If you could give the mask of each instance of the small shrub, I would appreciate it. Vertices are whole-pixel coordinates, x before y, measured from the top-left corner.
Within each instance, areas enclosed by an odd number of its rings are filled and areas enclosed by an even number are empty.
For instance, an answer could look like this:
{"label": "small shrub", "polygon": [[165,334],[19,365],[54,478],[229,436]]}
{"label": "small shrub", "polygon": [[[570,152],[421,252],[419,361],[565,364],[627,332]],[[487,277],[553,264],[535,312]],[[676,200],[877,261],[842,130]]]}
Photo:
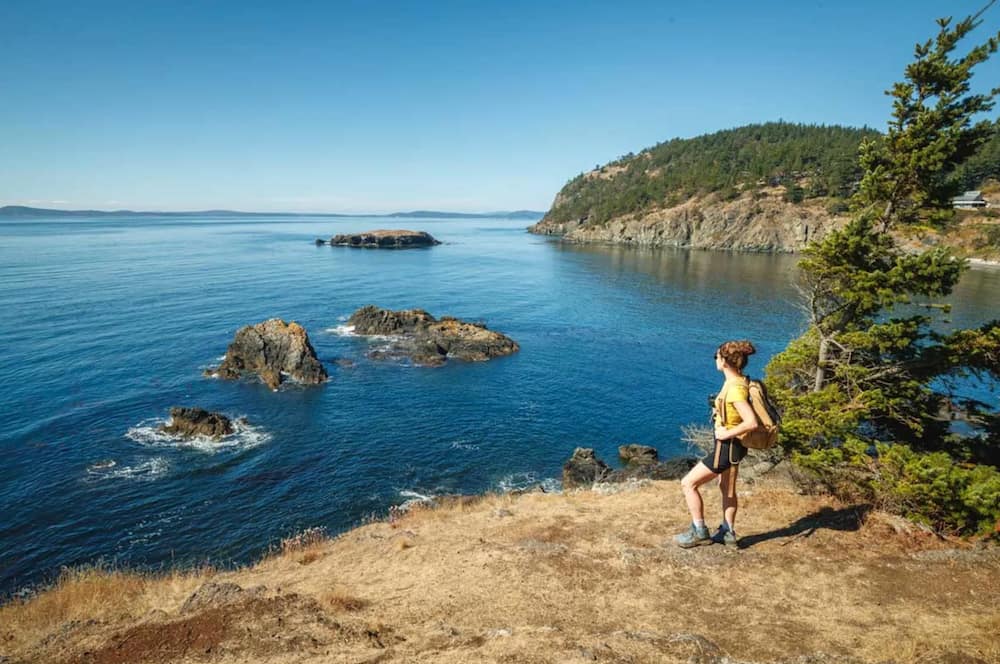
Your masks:
{"label": "small shrub", "polygon": [[991,533],[1000,521],[1000,471],[988,465],[962,465],[943,452],[922,453],[902,444],[878,444],[875,456],[869,455],[870,450],[862,441],[847,441],[842,446],[795,454],[793,458],[796,464],[816,474],[835,492],[853,498],[864,497],[875,502],[883,509],[927,525],[940,532],[966,535]]}
{"label": "small shrub", "polygon": [[847,213],[849,210],[849,205],[846,200],[837,198],[839,199],[834,199],[829,202],[826,207],[827,212],[833,215],[838,215]]}
{"label": "small shrub", "polygon": [[805,197],[805,190],[797,184],[791,184],[786,187],[785,200],[788,202],[795,204],[801,203]]}
{"label": "small shrub", "polygon": [[990,224],[981,224],[978,229],[981,234],[973,242],[973,247],[976,249],[993,248],[1000,247],[1000,225]]}

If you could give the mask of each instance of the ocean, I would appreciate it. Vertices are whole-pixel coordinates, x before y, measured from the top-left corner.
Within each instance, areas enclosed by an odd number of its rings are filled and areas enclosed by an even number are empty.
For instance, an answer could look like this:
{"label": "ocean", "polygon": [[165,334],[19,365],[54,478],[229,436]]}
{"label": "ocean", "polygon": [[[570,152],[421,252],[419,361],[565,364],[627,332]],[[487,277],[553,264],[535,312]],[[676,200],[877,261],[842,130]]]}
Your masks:
{"label": "ocean", "polygon": [[[0,369],[5,393],[0,408],[0,595],[54,579],[62,567],[93,564],[149,569],[202,564],[222,566],[254,561],[285,538],[310,527],[338,533],[415,498],[535,487],[558,490],[562,464],[579,445],[614,463],[621,443],[656,445],[663,457],[687,453],[680,427],[708,421],[707,398],[721,384],[712,356],[720,341],[749,337],[759,348],[748,369],[754,375],[803,328],[792,256],[569,245],[526,233],[524,220],[295,217],[136,217],[0,220]],[[369,360],[365,353],[381,342],[351,335],[344,327],[349,314],[367,303],[389,308],[416,308],[484,323],[518,341],[520,353],[483,363],[450,362],[440,369]],[[323,386],[284,385],[277,393],[252,379],[232,383],[202,376],[205,368],[218,363],[238,327],[275,317],[301,322],[331,377]],[[205,407],[248,421],[235,436],[216,443],[184,443],[156,432],[174,405]],[[381,227],[426,230],[444,243],[434,248],[393,251],[316,246],[314,238]],[[954,325],[976,325],[996,316],[1000,269],[969,271],[951,299]]]}

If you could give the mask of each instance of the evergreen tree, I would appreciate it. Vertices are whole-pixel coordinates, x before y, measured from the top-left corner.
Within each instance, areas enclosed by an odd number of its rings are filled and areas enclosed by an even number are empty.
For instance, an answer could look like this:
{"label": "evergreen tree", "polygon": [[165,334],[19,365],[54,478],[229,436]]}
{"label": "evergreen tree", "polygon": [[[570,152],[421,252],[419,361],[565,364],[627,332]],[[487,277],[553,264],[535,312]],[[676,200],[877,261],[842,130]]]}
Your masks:
{"label": "evergreen tree", "polygon": [[[939,248],[912,255],[898,247],[890,231],[905,224],[933,221],[950,209],[950,199],[962,185],[955,170],[993,134],[993,124],[974,118],[992,109],[999,88],[984,94],[970,94],[972,70],[997,50],[998,35],[957,58],[952,55],[959,42],[980,23],[979,14],[955,23],[941,18],[936,38],[916,46],[915,60],[906,68],[903,81],[892,86],[893,110],[886,135],[863,140],[859,160],[863,175],[852,201],[850,224],[807,249],[800,265],[809,319],[809,329],[768,365],[768,381],[784,412],[783,446],[799,452],[815,452],[811,459],[844,460],[844,449],[855,455],[875,444],[900,443],[916,449],[944,451],[961,460],[993,458],[988,445],[996,445],[996,412],[979,418],[986,430],[962,439],[949,431],[945,410],[959,408],[982,415],[986,404],[959,403],[940,388],[942,376],[978,373],[1000,380],[1000,321],[945,336],[933,333],[931,317],[911,306],[949,295],[963,270],[963,262]],[[933,512],[952,527],[982,528],[989,518],[973,515]],[[918,474],[948,467],[946,455],[930,463],[923,457],[906,457],[900,464]],[[988,476],[994,501],[990,515],[1000,510],[1000,474]],[[941,506],[932,500],[921,508],[927,514]]]}

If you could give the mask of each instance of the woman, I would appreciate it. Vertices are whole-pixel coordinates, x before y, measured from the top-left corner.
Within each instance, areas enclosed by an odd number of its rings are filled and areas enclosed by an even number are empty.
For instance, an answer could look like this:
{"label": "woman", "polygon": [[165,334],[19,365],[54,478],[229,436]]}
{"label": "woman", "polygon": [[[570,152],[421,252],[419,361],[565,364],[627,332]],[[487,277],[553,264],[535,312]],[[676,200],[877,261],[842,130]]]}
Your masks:
{"label": "woman", "polygon": [[[716,368],[724,374],[725,382],[714,403],[714,450],[703,458],[682,480],[682,489],[693,522],[688,530],[674,537],[676,545],[685,548],[716,542],[736,547],[735,519],[738,505],[735,489],[739,462],[747,455],[747,449],[739,443],[738,436],[757,428],[758,422],[748,398],[748,379],[742,374],[748,358],[756,350],[749,341],[730,341],[720,345],[715,354]],[[711,536],[704,520],[702,499],[698,488],[717,476],[721,490],[724,520],[715,534]]]}

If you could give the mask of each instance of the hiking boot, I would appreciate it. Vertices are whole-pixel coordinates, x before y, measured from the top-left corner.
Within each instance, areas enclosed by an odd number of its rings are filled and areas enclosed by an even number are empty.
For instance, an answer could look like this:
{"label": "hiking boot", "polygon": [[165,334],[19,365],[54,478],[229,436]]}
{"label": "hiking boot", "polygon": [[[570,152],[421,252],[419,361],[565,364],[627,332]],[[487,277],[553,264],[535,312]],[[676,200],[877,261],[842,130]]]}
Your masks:
{"label": "hiking boot", "polygon": [[699,527],[692,523],[688,531],[674,536],[674,543],[681,548],[689,548],[701,545],[711,544],[712,540],[707,527],[703,526]]}
{"label": "hiking boot", "polygon": [[712,542],[732,547],[738,547],[738,539],[736,533],[730,528],[728,524],[723,523],[711,537]]}

